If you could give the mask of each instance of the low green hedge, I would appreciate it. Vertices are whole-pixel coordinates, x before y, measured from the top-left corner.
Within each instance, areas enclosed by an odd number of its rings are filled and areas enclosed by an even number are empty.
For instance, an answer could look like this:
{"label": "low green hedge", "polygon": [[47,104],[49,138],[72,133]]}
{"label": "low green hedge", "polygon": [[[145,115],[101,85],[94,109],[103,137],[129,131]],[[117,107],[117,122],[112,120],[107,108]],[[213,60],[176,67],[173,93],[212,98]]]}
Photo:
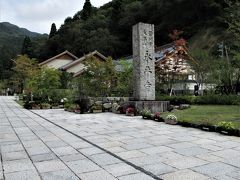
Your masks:
{"label": "low green hedge", "polygon": [[205,105],[209,104],[216,105],[240,105],[240,96],[234,95],[208,95],[206,96],[200,96],[196,97],[194,103],[196,104]]}
{"label": "low green hedge", "polygon": [[157,97],[157,100],[162,101],[170,101],[170,104],[174,105],[185,104],[189,104],[208,105],[240,105],[240,96],[234,95],[205,95],[203,96],[170,96],[172,97],[166,96],[161,96]]}

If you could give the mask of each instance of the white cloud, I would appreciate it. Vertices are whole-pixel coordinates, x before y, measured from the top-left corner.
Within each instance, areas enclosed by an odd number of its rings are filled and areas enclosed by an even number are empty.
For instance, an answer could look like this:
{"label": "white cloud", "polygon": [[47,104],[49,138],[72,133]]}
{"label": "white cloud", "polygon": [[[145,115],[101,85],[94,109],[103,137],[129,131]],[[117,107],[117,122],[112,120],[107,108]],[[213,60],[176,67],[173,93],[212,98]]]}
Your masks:
{"label": "white cloud", "polygon": [[[16,10],[18,13],[18,17],[16,17],[20,20],[28,22],[29,21],[31,22],[35,20],[36,21],[47,21],[50,19],[59,19],[64,17],[68,13],[76,10],[75,6],[71,6],[71,3],[69,3],[69,0],[61,0],[61,3],[59,3],[59,0],[50,0],[52,1],[46,0],[42,0],[44,1],[38,2],[40,1],[29,4],[22,4],[17,7]],[[75,5],[77,0],[74,0],[74,2]]]}
{"label": "white cloud", "polygon": [[[51,25],[54,21],[58,28],[63,23],[65,18],[72,16],[77,12],[82,9],[85,0],[27,0],[0,0],[0,9],[1,17],[0,21],[9,21],[9,22],[28,29],[32,31],[43,33],[49,33]],[[111,0],[91,0],[92,6],[98,7],[110,1]]]}

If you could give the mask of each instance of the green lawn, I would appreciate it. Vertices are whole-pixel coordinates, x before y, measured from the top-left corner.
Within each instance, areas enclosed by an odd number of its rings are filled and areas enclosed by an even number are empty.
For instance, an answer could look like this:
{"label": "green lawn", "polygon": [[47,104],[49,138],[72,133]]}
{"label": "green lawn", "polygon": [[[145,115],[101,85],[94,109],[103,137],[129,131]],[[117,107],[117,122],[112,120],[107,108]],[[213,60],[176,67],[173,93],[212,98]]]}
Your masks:
{"label": "green lawn", "polygon": [[169,114],[173,114],[177,116],[178,120],[179,121],[188,122],[196,124],[200,124],[217,125],[218,123],[219,122],[224,121],[228,121],[233,122],[238,129],[240,129],[240,106],[224,105],[195,105],[190,108],[191,109],[181,110],[175,110],[171,112],[162,113],[164,118]]}

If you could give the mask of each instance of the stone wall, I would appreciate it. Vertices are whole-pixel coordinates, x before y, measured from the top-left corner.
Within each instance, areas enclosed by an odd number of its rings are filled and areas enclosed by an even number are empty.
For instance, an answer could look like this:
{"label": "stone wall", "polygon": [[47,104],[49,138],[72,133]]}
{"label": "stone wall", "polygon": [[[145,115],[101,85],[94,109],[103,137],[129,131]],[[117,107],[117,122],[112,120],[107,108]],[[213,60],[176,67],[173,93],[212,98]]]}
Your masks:
{"label": "stone wall", "polygon": [[137,101],[133,102],[135,103],[135,108],[140,112],[145,109],[147,109],[151,111],[152,113],[159,112],[166,112],[168,109],[170,105],[170,102],[168,101]]}

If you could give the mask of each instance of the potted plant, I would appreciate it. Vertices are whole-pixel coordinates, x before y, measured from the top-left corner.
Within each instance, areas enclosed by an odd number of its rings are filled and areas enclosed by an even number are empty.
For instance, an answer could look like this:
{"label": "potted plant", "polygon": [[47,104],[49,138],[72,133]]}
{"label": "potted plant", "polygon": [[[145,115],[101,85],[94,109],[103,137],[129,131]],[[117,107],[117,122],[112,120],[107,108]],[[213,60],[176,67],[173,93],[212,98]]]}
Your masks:
{"label": "potted plant", "polygon": [[160,116],[160,112],[156,112],[153,117],[153,120],[158,121],[164,121],[164,119]]}
{"label": "potted plant", "polygon": [[74,112],[76,107],[76,104],[75,104],[68,102],[69,103],[65,103],[64,106],[65,111]]}
{"label": "potted plant", "polygon": [[218,131],[223,134],[233,135],[237,133],[235,133],[236,129],[235,124],[232,122],[230,122],[222,121],[218,123],[217,126],[217,131]]}
{"label": "potted plant", "polygon": [[151,111],[147,109],[144,109],[141,113],[143,119],[151,119]]}
{"label": "potted plant", "polygon": [[200,127],[202,130],[209,131],[216,131],[216,126],[213,125],[211,121],[212,120],[206,119],[205,119],[201,121]]}
{"label": "potted plant", "polygon": [[189,120],[180,119],[182,120],[178,120],[180,121],[178,122],[181,126],[186,127],[191,127],[191,123],[189,122],[187,121]]}
{"label": "potted plant", "polygon": [[130,107],[126,109],[126,115],[129,116],[134,116],[135,110],[134,108]]}
{"label": "potted plant", "polygon": [[74,110],[75,113],[80,114],[81,113],[81,109],[79,105],[77,103]]}
{"label": "potted plant", "polygon": [[51,105],[48,103],[41,103],[42,110],[43,109],[50,109]]}
{"label": "potted plant", "polygon": [[115,113],[120,113],[120,110],[121,106],[117,103],[113,103],[112,108],[112,112]]}
{"label": "potted plant", "polygon": [[91,111],[94,113],[98,113],[102,112],[102,106],[100,105],[94,105],[91,107]]}
{"label": "potted plant", "polygon": [[177,118],[175,115],[172,114],[168,115],[165,119],[165,123],[173,125],[176,125],[178,123]]}

